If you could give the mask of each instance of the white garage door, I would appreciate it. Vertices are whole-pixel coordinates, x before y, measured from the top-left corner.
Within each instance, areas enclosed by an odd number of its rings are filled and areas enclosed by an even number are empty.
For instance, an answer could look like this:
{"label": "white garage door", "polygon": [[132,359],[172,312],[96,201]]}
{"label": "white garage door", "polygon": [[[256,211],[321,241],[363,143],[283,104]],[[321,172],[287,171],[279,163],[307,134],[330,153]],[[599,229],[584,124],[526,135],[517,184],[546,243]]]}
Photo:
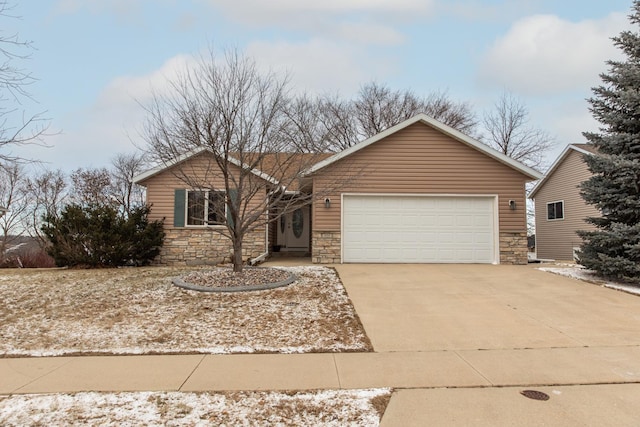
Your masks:
{"label": "white garage door", "polygon": [[343,262],[383,263],[491,263],[495,261],[494,240],[494,197],[387,196],[345,195],[343,199]]}

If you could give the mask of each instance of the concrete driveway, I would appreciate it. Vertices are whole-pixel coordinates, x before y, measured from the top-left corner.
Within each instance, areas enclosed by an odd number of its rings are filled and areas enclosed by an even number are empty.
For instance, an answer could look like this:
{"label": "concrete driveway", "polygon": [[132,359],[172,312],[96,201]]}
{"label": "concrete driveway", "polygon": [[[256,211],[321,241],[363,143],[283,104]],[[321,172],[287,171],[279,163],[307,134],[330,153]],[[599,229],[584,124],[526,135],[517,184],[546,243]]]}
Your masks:
{"label": "concrete driveway", "polygon": [[[373,344],[375,352],[350,353],[120,356],[0,358],[0,394],[61,392],[162,390],[169,391],[346,389],[392,387],[394,391],[381,426],[469,425],[484,426],[540,425],[577,426],[640,426],[640,297],[535,270],[532,266],[448,265],[335,265]],[[519,393],[529,388],[549,394],[548,401],[530,400]]]}
{"label": "concrete driveway", "polygon": [[376,351],[422,351],[447,350],[509,349],[640,345],[640,298],[609,289],[537,270],[529,266],[462,265],[364,265],[346,264],[335,266],[352,300]]}
{"label": "concrete driveway", "polygon": [[[335,265],[372,343],[378,359],[399,361],[422,357],[423,364],[415,364],[410,370],[432,380],[432,387],[399,388],[394,394],[382,422],[383,426],[403,425],[640,425],[640,411],[637,406],[640,390],[640,297],[537,270],[531,266],[457,265]],[[527,387],[542,391],[552,396],[548,402],[530,400],[519,394]],[[487,382],[470,386],[459,380],[466,368]],[[380,363],[373,376],[382,376],[389,364]]]}

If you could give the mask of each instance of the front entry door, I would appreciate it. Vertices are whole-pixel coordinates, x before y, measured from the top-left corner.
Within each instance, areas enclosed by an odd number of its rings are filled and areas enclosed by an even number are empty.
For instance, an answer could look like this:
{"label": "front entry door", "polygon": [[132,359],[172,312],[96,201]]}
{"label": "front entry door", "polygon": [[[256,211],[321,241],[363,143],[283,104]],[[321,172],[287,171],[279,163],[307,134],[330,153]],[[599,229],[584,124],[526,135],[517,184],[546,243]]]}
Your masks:
{"label": "front entry door", "polygon": [[281,246],[282,250],[295,251],[309,251],[310,227],[310,211],[309,207],[304,207],[290,212],[281,217],[278,226],[278,242]]}

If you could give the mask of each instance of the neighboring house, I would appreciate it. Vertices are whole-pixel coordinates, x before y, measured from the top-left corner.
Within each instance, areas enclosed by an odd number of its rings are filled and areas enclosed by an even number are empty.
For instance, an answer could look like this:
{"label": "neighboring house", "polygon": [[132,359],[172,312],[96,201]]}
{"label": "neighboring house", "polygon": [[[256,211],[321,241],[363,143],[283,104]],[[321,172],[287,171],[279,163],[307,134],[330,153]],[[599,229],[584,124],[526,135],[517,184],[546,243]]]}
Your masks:
{"label": "neighboring house", "polygon": [[570,260],[574,259],[576,249],[582,244],[582,240],[575,232],[579,230],[595,230],[594,226],[585,222],[585,218],[600,216],[599,212],[594,206],[586,204],[580,194],[579,184],[591,177],[591,173],[588,169],[583,156],[593,154],[593,148],[586,144],[574,144],[566,147],[550,168],[543,178],[533,189],[529,196],[535,203],[536,239],[536,254],[539,259]]}
{"label": "neighboring house", "polygon": [[[286,215],[267,229],[259,229],[245,240],[243,258],[257,258],[277,245],[281,251],[298,251],[310,253],[314,263],[494,263],[523,264],[527,262],[526,208],[525,183],[543,177],[540,173],[425,115],[421,114],[319,162],[305,172],[305,191],[321,194],[311,205]],[[203,225],[185,223],[190,201],[183,181],[176,177],[175,168],[197,170],[204,153],[200,152],[136,177],[134,181],[147,188],[147,200],[152,206],[150,219],[165,219],[166,240],[159,262],[170,263],[212,262],[230,251],[229,242]],[[349,176],[336,191],[336,177]],[[264,173],[263,179],[270,180],[270,174]]]}
{"label": "neighboring house", "polygon": [[0,207],[0,219],[7,211],[7,209],[1,206]]}

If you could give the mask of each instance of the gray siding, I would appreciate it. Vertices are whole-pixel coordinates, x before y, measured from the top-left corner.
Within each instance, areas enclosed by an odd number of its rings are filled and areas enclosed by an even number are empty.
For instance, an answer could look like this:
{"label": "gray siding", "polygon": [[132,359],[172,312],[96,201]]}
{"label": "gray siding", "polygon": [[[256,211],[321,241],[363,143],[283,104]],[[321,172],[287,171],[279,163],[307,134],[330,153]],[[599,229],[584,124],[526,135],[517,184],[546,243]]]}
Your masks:
{"label": "gray siding", "polygon": [[[538,190],[535,196],[536,242],[536,250],[538,258],[544,259],[567,260],[573,260],[573,248],[581,246],[582,240],[576,233],[577,230],[592,230],[594,227],[583,220],[587,217],[600,215],[593,206],[585,204],[580,195],[579,185],[591,176],[583,159],[583,154],[571,149],[566,156]],[[547,220],[547,203],[564,200],[564,219],[558,220]]]}

